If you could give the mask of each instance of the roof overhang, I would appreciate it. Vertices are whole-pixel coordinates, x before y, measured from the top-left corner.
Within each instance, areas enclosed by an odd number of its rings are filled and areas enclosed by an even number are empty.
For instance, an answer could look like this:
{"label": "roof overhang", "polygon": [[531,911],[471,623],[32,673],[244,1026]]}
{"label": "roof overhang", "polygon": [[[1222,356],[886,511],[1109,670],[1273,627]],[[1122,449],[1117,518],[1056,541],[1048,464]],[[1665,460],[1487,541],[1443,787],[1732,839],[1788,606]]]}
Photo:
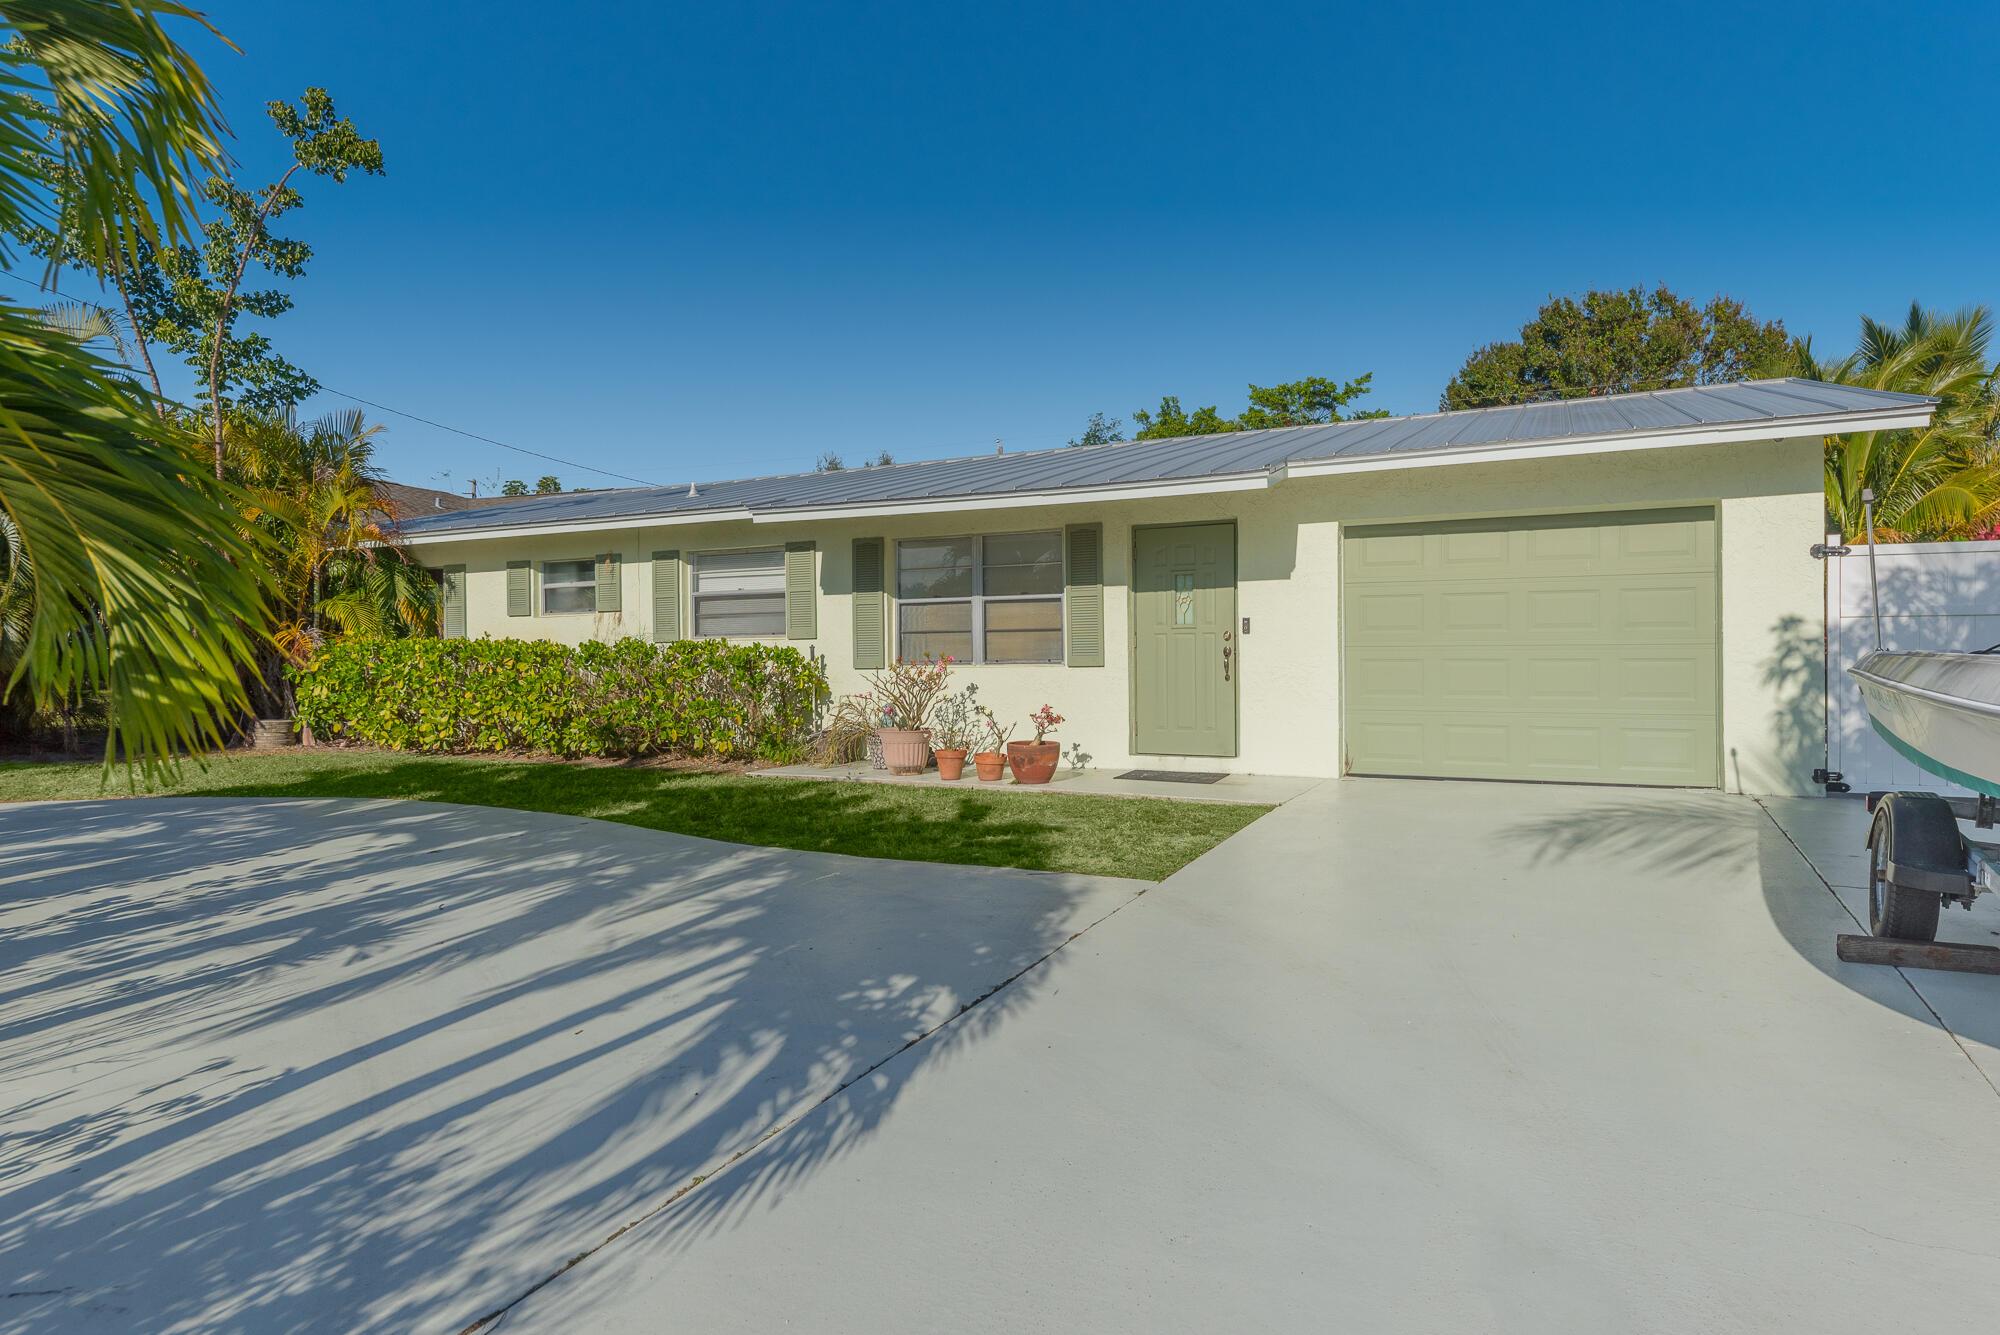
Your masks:
{"label": "roof overhang", "polygon": [[400,542],[412,546],[561,534],[739,522],[762,525],[1102,503],[1265,490],[1295,479],[1465,464],[1579,456],[1719,444],[1809,438],[1838,433],[1914,429],[1928,425],[1937,406],[1932,402],[1716,426],[1702,424],[1489,445],[1467,445],[1296,461],[1268,469],[1161,481],[1046,490],[753,509],[738,507],[469,528],[405,535]]}

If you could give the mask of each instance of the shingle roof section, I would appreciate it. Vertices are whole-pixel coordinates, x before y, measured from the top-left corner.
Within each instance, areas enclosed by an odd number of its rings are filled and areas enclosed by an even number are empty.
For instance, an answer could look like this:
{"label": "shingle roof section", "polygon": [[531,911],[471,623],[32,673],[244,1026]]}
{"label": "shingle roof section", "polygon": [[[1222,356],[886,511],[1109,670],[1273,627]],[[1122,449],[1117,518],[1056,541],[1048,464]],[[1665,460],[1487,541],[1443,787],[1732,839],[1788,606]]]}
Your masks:
{"label": "shingle roof section", "polygon": [[769,511],[1026,494],[1266,473],[1288,464],[1524,444],[1704,427],[1817,424],[1839,416],[1929,405],[1928,398],[1799,379],[1734,383],[1384,419],[919,462],[834,472],[782,475],[657,488],[629,488],[516,499],[501,507],[408,517],[400,527],[407,536],[686,514],[704,511]]}

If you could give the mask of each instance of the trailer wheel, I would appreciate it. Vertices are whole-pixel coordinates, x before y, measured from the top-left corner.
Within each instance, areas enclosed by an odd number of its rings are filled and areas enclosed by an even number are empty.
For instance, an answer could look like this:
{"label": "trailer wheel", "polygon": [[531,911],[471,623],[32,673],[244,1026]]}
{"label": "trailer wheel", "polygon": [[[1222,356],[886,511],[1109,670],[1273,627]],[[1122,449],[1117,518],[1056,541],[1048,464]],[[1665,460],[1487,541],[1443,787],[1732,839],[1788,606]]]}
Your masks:
{"label": "trailer wheel", "polygon": [[[1942,833],[1929,803],[1908,802],[1906,794],[1890,794],[1878,804],[1869,838],[1869,904],[1871,933],[1878,937],[1911,941],[1934,941],[1943,897],[1935,891],[1897,884],[1889,879],[1890,866],[1899,862],[1899,848],[1915,856],[1920,866],[1929,862]],[[1948,807],[1933,798],[1929,801],[1943,808],[1952,843],[1958,843],[1957,829]]]}

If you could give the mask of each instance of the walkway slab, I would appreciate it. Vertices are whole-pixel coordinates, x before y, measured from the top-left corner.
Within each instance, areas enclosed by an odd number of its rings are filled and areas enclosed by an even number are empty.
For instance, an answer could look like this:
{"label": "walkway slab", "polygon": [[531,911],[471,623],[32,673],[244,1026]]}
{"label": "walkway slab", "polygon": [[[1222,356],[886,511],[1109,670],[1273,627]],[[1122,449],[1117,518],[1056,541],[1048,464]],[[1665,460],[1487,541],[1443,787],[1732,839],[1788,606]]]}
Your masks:
{"label": "walkway slab", "polygon": [[[179,799],[10,806],[0,810],[0,1294],[0,1332],[459,1331],[851,1080],[877,1087],[865,1073],[1148,887],[1141,882],[891,862],[752,848],[567,817],[422,803]],[[786,1172],[806,1178],[873,1134],[884,1106],[857,1104],[786,1139]],[[943,1035],[908,1052],[902,1070],[949,1058],[1063,978],[1053,967],[998,993]]]}
{"label": "walkway slab", "polygon": [[[1013,1006],[940,1061],[898,1059],[507,1313],[501,1331],[1015,1331],[1724,1332],[1967,1331],[2000,1324],[1999,1164],[1984,1137],[2000,1116],[1995,1089],[1893,970],[1854,971],[1833,956],[1849,916],[1761,807],[1717,794],[1351,780],[1323,785],[1254,824],[1057,954],[1034,1004]],[[830,1158],[817,1145],[855,1123],[870,1128]]]}

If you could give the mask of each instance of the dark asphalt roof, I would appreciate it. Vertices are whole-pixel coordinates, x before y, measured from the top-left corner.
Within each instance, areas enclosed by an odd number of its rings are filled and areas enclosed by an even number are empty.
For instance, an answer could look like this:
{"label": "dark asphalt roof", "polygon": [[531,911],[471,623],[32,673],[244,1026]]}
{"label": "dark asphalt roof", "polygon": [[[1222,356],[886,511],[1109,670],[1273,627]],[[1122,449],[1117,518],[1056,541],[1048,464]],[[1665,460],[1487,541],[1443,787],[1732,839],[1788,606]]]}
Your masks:
{"label": "dark asphalt roof", "polygon": [[1785,378],[1402,417],[930,461],[868,468],[698,483],[694,486],[627,488],[516,499],[501,507],[408,517],[400,527],[407,536],[686,514],[703,511],[782,510],[1042,493],[1270,472],[1286,464],[1485,447],[1706,427],[1758,426],[1930,404],[1924,397]]}

